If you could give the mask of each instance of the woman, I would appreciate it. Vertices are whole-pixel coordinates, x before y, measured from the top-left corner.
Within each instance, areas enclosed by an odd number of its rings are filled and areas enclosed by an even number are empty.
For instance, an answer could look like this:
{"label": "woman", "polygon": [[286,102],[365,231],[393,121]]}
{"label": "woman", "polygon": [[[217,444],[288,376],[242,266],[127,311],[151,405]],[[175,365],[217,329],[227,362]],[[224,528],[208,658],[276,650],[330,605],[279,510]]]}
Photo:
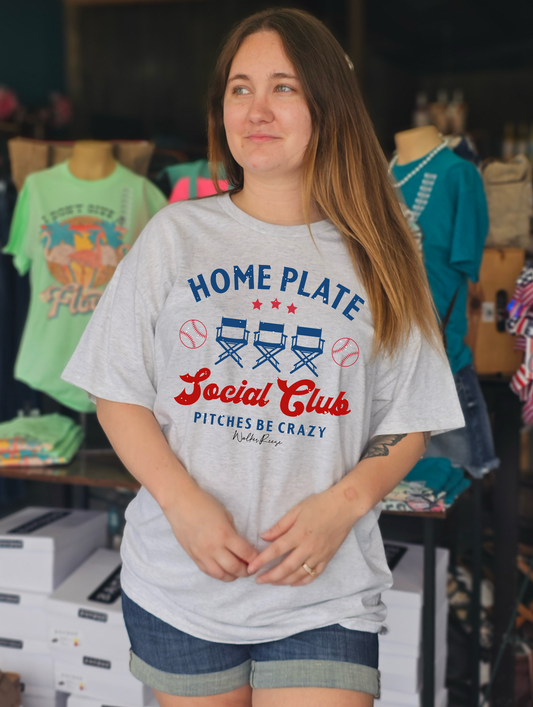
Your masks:
{"label": "woman", "polygon": [[216,68],[209,100],[209,148],[214,170],[222,162],[234,191],[167,207],[154,217],[114,275],[64,376],[96,398],[98,418],[118,455],[143,487],[127,510],[122,553],[123,608],[132,648],[130,671],[154,689],[161,707],[251,707],[367,707],[379,693],[378,638],[386,613],[379,594],[392,585],[378,526],[379,502],[422,456],[429,434],[464,424],[451,374],[443,352],[421,263],[390,184],[385,163],[357,89],[354,74],[338,43],[320,22],[300,10],[270,10],[242,21],[226,41]]}

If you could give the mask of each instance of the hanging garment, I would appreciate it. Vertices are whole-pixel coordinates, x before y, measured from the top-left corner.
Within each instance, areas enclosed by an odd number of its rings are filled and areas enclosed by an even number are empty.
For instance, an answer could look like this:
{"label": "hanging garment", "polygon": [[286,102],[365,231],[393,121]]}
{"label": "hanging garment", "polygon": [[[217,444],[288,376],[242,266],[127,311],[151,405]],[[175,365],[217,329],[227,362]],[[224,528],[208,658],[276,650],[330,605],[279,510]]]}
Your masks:
{"label": "hanging garment", "polygon": [[[495,455],[490,423],[486,406],[473,365],[471,350],[463,341],[468,329],[466,310],[469,278],[474,282],[478,280],[485,239],[488,231],[488,211],[480,174],[473,164],[458,156],[451,149],[443,149],[430,162],[403,185],[401,193],[409,212],[420,230],[420,238],[424,261],[430,287],[441,321],[447,317],[445,332],[446,350],[453,373],[465,420],[465,427],[431,439],[426,450],[425,457],[441,457],[450,459],[454,465],[465,469],[477,479],[499,466],[499,459]],[[394,166],[393,174],[399,182],[422,162],[422,158],[406,165]]]}
{"label": "hanging garment", "polygon": [[527,262],[516,282],[516,289],[512,300],[508,305],[508,317],[506,321],[506,330],[517,337],[516,348],[524,350],[524,359],[522,364],[513,376],[510,386],[524,404],[522,411],[523,420],[525,424],[531,424],[533,420],[533,267]]}
{"label": "hanging garment", "polygon": [[12,254],[14,264],[21,276],[30,271],[31,285],[31,302],[14,371],[15,378],[47,394],[66,406],[81,412],[95,412],[95,407],[80,390],[60,379],[60,374],[73,352],[105,288],[116,268],[148,221],[167,201],[152,183],[118,164],[111,176],[93,181],[77,179],[70,171],[66,162],[28,176],[18,198],[8,243],[2,252]]}
{"label": "hanging garment", "polygon": [[[41,406],[41,393],[14,379],[13,374],[15,362],[29,305],[30,294],[29,275],[20,277],[13,265],[12,258],[0,252],[0,422],[11,419],[21,410],[28,412]],[[16,192],[13,185],[7,181],[0,181],[0,250],[7,244],[12,216],[16,199]]]}
{"label": "hanging garment", "polygon": [[[405,183],[401,190],[405,202],[414,216],[423,234],[422,247],[429,284],[440,318],[444,317],[454,293],[459,289],[458,296],[446,329],[448,358],[454,373],[472,362],[472,355],[464,340],[467,330],[466,305],[469,279],[476,283],[478,279],[483,249],[488,229],[488,211],[481,178],[474,165],[459,157],[447,148],[436,154],[426,168],[421,170]],[[401,166],[395,165],[392,170],[395,178],[400,181],[422,162],[423,158]]]}
{"label": "hanging garment", "polygon": [[[163,175],[167,176],[172,186],[172,191],[169,199],[169,203],[202,197],[209,196],[216,194],[216,189],[211,177],[207,160],[198,160],[194,162],[173,165],[164,169],[158,178]],[[228,191],[228,181],[224,178],[226,174],[221,174],[219,185],[224,191]]]}
{"label": "hanging garment", "polygon": [[500,461],[495,455],[492,433],[489,416],[476,372],[471,363],[455,373],[454,378],[458,395],[465,420],[465,427],[431,438],[423,458],[443,457],[450,461],[453,465],[466,470],[475,478],[481,478],[490,471],[499,467]]}

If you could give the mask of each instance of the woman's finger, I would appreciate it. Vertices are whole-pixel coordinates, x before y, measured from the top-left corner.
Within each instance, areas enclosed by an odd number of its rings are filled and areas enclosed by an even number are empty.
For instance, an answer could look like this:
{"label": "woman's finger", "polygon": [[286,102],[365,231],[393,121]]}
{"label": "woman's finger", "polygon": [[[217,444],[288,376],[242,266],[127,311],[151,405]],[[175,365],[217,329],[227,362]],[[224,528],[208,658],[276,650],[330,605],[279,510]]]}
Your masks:
{"label": "woman's finger", "polygon": [[219,580],[225,582],[230,582],[234,581],[238,578],[231,573],[228,572],[220,565],[213,558],[203,563],[205,568],[203,571],[211,577]]}
{"label": "woman's finger", "polygon": [[304,586],[311,583],[319,577],[324,571],[327,566],[328,562],[319,562],[314,568],[316,573],[312,575],[306,572],[306,576],[302,578],[298,579],[293,583],[289,586],[297,587],[300,586]]}
{"label": "woman's finger", "polygon": [[254,559],[248,566],[248,573],[252,574],[261,569],[267,563],[287,553],[292,550],[298,545],[298,541],[290,531],[288,533],[282,536],[274,542]]}
{"label": "woman's finger", "polygon": [[221,568],[226,572],[234,576],[235,578],[240,577],[248,577],[248,567],[246,563],[241,560],[226,548],[222,548],[214,554],[214,559]]}
{"label": "woman's finger", "polygon": [[291,509],[269,529],[261,534],[262,538],[267,541],[273,541],[280,536],[288,531],[294,524],[301,510],[301,508],[297,505]]}
{"label": "woman's finger", "polygon": [[259,554],[256,548],[250,543],[235,532],[226,542],[226,546],[228,550],[247,564],[253,561]]}
{"label": "woman's finger", "polygon": [[303,571],[303,564],[309,556],[309,552],[298,548],[292,551],[280,564],[257,578],[257,583],[282,583],[286,578],[302,569]]}
{"label": "woman's finger", "polygon": [[[293,586],[298,583],[307,578],[314,579],[318,573],[311,575],[303,566],[303,561],[298,568],[293,572],[289,574],[282,579],[277,581],[270,581],[270,584],[282,586]],[[313,558],[308,558],[305,562],[310,568],[314,567]]]}

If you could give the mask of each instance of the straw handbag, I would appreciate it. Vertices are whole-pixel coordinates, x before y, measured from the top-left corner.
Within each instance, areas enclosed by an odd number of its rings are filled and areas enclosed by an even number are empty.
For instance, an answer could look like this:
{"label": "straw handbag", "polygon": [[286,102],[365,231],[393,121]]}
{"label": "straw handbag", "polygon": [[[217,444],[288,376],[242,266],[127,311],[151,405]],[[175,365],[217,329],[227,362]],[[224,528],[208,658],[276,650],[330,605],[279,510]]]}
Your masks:
{"label": "straw handbag", "polygon": [[532,203],[531,163],[524,155],[518,155],[509,161],[487,160],[482,166],[482,176],[488,205],[490,224],[489,232],[485,245],[487,247],[509,247],[528,248],[530,243],[530,222]]}

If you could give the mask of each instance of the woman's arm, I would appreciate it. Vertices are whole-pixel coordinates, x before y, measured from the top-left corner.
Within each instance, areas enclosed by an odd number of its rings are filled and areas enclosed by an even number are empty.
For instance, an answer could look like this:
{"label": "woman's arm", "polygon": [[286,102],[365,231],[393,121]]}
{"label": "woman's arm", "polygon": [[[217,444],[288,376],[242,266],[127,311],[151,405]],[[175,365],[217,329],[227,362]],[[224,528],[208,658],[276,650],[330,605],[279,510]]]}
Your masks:
{"label": "woman's arm", "polygon": [[[258,577],[256,582],[296,586],[307,584],[321,574],[346,538],[352,527],[402,480],[423,454],[429,438],[429,432],[392,435],[381,435],[372,439],[358,464],[342,480],[325,491],[311,496],[295,506],[261,537],[273,543],[248,565],[248,572],[255,573],[268,562],[287,553],[287,557],[276,567]],[[304,563],[316,571],[312,576],[303,567]]]}
{"label": "woman's arm", "polygon": [[152,412],[141,405],[114,402],[97,398],[97,417],[115,451],[128,470],[147,490],[160,506],[172,529],[177,540],[202,571],[215,578],[225,581],[232,581],[238,577],[248,576],[247,567],[249,562],[257,556],[257,550],[237,533],[232,516],[219,501],[199,487],[173,453]]}

